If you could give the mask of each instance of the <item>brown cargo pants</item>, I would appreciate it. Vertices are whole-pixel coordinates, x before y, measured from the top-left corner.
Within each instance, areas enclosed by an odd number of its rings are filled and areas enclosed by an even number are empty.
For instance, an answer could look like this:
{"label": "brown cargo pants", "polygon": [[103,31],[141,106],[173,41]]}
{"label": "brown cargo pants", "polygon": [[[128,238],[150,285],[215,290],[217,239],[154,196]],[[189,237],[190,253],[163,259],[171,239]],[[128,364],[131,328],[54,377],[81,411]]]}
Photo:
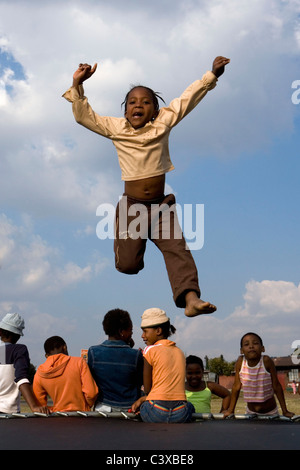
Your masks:
{"label": "brown cargo pants", "polygon": [[185,308],[185,296],[188,291],[195,291],[200,298],[200,292],[197,269],[193,258],[184,238],[177,216],[175,201],[175,197],[172,193],[157,200],[136,200],[124,194],[117,206],[116,211],[114,248],[116,269],[122,273],[131,274],[137,274],[144,266],[144,256],[147,240],[151,240],[163,254],[168,275],[173,294],[174,301],[177,307]]}

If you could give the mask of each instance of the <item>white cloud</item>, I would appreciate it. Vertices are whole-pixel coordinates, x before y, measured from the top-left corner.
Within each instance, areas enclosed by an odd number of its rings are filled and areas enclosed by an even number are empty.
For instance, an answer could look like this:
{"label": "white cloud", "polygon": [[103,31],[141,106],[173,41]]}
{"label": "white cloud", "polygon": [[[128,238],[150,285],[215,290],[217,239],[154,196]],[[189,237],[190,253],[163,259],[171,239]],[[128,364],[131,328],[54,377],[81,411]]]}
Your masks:
{"label": "white cloud", "polygon": [[246,286],[247,291],[244,297],[246,302],[244,310],[246,316],[252,314],[252,306],[255,305],[256,309],[256,315],[263,317],[277,316],[279,314],[296,314],[300,312],[300,284],[297,286],[291,282],[283,281],[273,281],[265,280],[261,282],[253,281],[249,282]]}
{"label": "white cloud", "polygon": [[[55,317],[51,314],[38,311],[32,314],[29,310],[25,314],[25,323],[24,338],[21,340],[27,345],[29,352],[31,361],[36,367],[45,360],[43,344],[44,344],[45,340],[51,336],[61,336],[67,343],[67,339],[74,333],[78,327],[77,321],[65,315]],[[68,352],[78,356],[80,349],[76,351]]]}
{"label": "white cloud", "polygon": [[247,283],[244,297],[245,301],[243,305],[236,307],[232,314],[225,318],[218,318],[218,311],[210,316],[197,317],[193,319],[187,319],[182,317],[176,317],[174,324],[180,333],[176,333],[176,340],[179,346],[188,354],[213,357],[223,354],[227,360],[233,360],[239,355],[240,339],[247,331],[254,331],[262,337],[268,355],[284,356],[292,353],[291,344],[299,335],[300,291],[300,283],[297,287],[293,282],[265,280],[260,282],[254,280]]}
{"label": "white cloud", "polygon": [[105,260],[101,260],[97,259],[83,267],[81,267],[72,261],[64,262],[62,253],[56,247],[52,246],[38,235],[34,233],[29,222],[25,220],[23,225],[17,226],[3,214],[0,216],[0,263],[1,267],[0,274],[1,281],[0,286],[0,294],[3,301],[12,298],[26,299],[31,298],[39,298],[62,291],[68,288],[90,280],[105,268],[106,264]]}
{"label": "white cloud", "polygon": [[39,313],[37,314],[29,315],[28,322],[26,322],[25,327],[30,333],[30,337],[46,338],[54,334],[55,331],[61,331],[61,337],[66,333],[71,334],[76,328],[76,321],[69,318],[65,316],[59,317],[55,317],[52,315],[45,313]]}

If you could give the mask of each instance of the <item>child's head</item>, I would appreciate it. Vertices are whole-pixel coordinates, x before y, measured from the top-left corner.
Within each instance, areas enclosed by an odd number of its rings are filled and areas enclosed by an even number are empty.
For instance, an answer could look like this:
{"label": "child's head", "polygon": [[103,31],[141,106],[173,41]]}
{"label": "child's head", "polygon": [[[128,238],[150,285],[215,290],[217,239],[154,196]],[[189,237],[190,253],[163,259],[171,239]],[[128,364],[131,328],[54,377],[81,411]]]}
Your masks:
{"label": "child's head", "polygon": [[45,356],[48,357],[52,355],[59,354],[68,354],[66,342],[65,343],[64,339],[58,336],[52,336],[46,340],[44,344]]}
{"label": "child's head", "polygon": [[131,89],[127,94],[123,102],[125,110],[124,114],[127,120],[129,121],[133,128],[137,129],[142,127],[150,121],[153,121],[156,117],[159,111],[159,105],[158,98],[164,101],[159,95],[151,89],[142,85],[138,85],[131,88]]}
{"label": "child's head", "polygon": [[132,334],[132,327],[133,327],[131,318],[128,312],[124,310],[120,309],[113,309],[106,313],[102,323],[104,331],[109,337],[117,339],[122,339],[126,342],[130,341]]}
{"label": "child's head", "polygon": [[7,313],[0,323],[0,336],[3,342],[9,342],[15,344],[19,340],[20,336],[23,336],[23,330],[25,327],[25,323],[23,318],[19,314],[15,313]]}
{"label": "child's head", "polygon": [[191,355],[186,358],[186,379],[189,386],[196,389],[200,386],[203,378],[204,368],[202,359],[196,356],[192,355]]}
{"label": "child's head", "polygon": [[247,332],[249,333],[244,334],[240,342],[240,347],[241,347],[240,351],[247,359],[251,358],[255,359],[261,356],[261,353],[265,351],[261,337],[257,334],[252,332]]}
{"label": "child's head", "polygon": [[142,316],[141,328],[143,329],[142,337],[144,341],[147,345],[153,344],[157,341],[161,339],[166,339],[170,336],[176,332],[176,328],[170,324],[170,320],[164,311],[158,308],[151,308],[146,310],[145,310]]}

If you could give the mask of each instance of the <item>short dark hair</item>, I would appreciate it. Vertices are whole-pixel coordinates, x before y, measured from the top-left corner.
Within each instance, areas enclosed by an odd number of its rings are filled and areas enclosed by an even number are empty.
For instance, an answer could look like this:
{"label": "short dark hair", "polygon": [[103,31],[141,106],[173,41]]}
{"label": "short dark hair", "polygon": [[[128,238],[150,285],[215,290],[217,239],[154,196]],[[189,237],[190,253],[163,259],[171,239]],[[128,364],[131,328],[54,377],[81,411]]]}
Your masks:
{"label": "short dark hair", "polygon": [[252,332],[247,332],[249,333],[244,334],[241,339],[240,342],[240,347],[242,348],[243,339],[248,335],[253,335],[257,337],[261,345],[263,346],[263,342],[260,336],[256,333]]}
{"label": "short dark hair", "polygon": [[150,95],[154,105],[155,109],[155,111],[158,111],[159,109],[159,104],[158,99],[162,100],[165,103],[164,99],[160,96],[160,92],[155,92],[150,88],[146,86],[142,85],[133,85],[126,95],[124,100],[121,104],[121,108],[124,104],[125,113],[126,112],[128,99],[130,92],[137,88],[143,88],[147,90]]}
{"label": "short dark hair", "polygon": [[108,336],[114,336],[118,334],[122,330],[126,330],[132,326],[132,321],[130,316],[128,312],[119,308],[108,311],[105,315],[102,323],[104,331]]}
{"label": "short dark hair", "polygon": [[62,338],[58,336],[52,336],[45,341],[44,345],[44,349],[46,354],[51,354],[51,352],[66,345],[66,343],[63,338]]}
{"label": "short dark hair", "polygon": [[202,368],[200,369],[204,370],[204,367],[202,359],[200,357],[193,355],[189,355],[186,359],[186,366],[192,364],[197,364]]}

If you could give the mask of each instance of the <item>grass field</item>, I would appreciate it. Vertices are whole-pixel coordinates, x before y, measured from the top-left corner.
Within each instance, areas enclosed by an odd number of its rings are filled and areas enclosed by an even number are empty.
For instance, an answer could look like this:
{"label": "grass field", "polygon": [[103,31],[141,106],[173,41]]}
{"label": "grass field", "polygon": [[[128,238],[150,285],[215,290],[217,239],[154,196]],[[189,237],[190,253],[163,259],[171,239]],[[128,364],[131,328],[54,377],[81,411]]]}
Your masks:
{"label": "grass field", "polygon": [[[296,415],[300,415],[300,394],[293,395],[293,394],[289,392],[285,392],[285,400],[287,405],[287,409],[292,412]],[[211,408],[211,413],[219,413],[221,408],[221,399],[212,395]],[[242,397],[240,396],[236,407],[235,414],[245,414],[245,403]],[[21,406],[21,412],[26,413],[30,412],[30,410],[26,403],[22,399]],[[281,409],[279,405],[279,412],[281,415]]]}
{"label": "grass field", "polygon": [[[296,415],[300,415],[300,395],[298,394],[294,395],[289,392],[284,392],[285,399],[288,411],[292,412]],[[221,402],[222,400],[217,397],[213,397],[211,403],[211,413],[219,413],[221,408]],[[245,414],[245,403],[241,395],[238,400],[237,405],[235,410],[235,414]],[[278,402],[279,413],[282,414],[281,409]]]}

